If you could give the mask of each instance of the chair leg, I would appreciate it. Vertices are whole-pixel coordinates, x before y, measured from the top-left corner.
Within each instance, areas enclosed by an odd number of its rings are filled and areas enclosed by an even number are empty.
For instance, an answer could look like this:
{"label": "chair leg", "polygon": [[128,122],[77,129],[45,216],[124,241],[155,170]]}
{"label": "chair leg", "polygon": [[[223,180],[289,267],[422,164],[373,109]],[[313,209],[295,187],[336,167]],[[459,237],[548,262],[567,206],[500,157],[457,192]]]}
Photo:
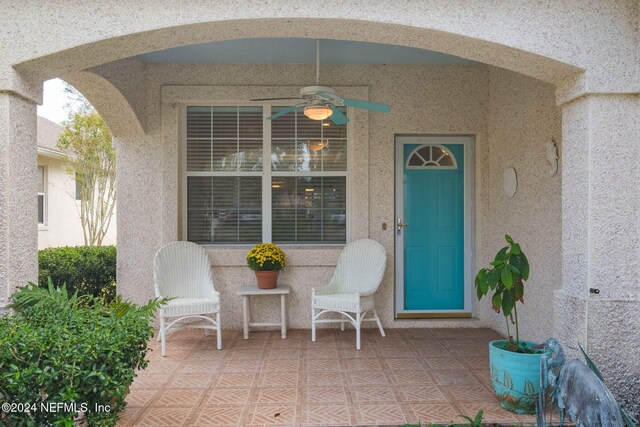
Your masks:
{"label": "chair leg", "polygon": [[356,330],[356,349],[359,350],[361,349],[361,329],[362,317],[362,313],[357,313],[356,318],[356,326],[355,324]]}
{"label": "chair leg", "polygon": [[315,342],[316,340],[316,324],[315,319],[316,321],[315,312],[315,308],[312,307],[311,315],[312,325],[312,342]]}
{"label": "chair leg", "polygon": [[216,321],[217,325],[216,325],[217,345],[217,349],[220,350],[222,349],[222,342],[221,329],[220,312],[216,312]]}
{"label": "chair leg", "polygon": [[384,330],[379,318],[375,309],[373,309],[373,314],[375,318],[376,322],[378,326],[382,337],[386,337]]}
{"label": "chair leg", "polygon": [[342,320],[340,328],[343,333],[345,330],[345,322],[343,321]]}
{"label": "chair leg", "polygon": [[161,354],[163,357],[166,356],[166,337],[165,324],[165,320],[163,316],[161,314],[160,319],[160,332],[159,336],[161,343]]}

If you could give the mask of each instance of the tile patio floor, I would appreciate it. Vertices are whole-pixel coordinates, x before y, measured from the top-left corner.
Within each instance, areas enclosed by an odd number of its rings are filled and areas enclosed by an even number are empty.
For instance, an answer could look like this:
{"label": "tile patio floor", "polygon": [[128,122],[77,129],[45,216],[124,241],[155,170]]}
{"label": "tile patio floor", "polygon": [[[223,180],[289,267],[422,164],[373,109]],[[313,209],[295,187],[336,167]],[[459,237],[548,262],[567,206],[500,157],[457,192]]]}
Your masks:
{"label": "tile patio floor", "polygon": [[474,416],[480,408],[484,410],[485,422],[497,422],[518,425],[535,423],[532,417],[514,415],[501,409],[490,392],[487,342],[500,336],[488,329],[388,329],[386,338],[382,338],[376,329],[363,330],[362,350],[355,351],[355,331],[320,329],[316,343],[310,342],[310,330],[289,330],[287,339],[281,339],[278,331],[252,332],[249,340],[244,340],[240,331],[223,331],[223,350],[215,350],[215,336],[205,337],[201,331],[186,331],[170,336],[167,345],[167,357],[161,358],[158,342],[151,340],[150,364],[134,381],[126,410],[119,426],[237,426],[272,425],[305,426],[375,425],[461,421],[459,414]]}

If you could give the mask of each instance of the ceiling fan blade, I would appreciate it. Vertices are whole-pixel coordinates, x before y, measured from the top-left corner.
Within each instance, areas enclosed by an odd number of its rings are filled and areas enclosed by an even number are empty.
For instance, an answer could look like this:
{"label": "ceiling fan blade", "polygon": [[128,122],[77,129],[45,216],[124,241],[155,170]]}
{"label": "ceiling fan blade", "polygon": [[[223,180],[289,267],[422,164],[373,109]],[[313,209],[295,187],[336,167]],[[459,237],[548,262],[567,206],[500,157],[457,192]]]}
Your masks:
{"label": "ceiling fan blade", "polygon": [[345,124],[349,122],[349,120],[339,109],[332,105],[331,104],[331,108],[333,112],[333,113],[329,118],[333,123],[337,125],[341,125]]}
{"label": "ceiling fan blade", "polygon": [[267,119],[272,120],[276,119],[289,113],[295,111],[298,107],[299,109],[299,105],[295,105],[297,106],[291,106],[284,109],[277,113],[272,115],[269,117],[267,117]]}
{"label": "ceiling fan blade", "polygon": [[262,101],[281,100],[304,100],[304,98],[296,97],[284,97],[280,98],[268,98],[254,99],[250,99],[250,101]]}
{"label": "ceiling fan blade", "polygon": [[345,106],[348,106],[358,108],[366,109],[378,112],[388,112],[392,109],[389,105],[385,104],[359,100],[343,98],[343,102]]}

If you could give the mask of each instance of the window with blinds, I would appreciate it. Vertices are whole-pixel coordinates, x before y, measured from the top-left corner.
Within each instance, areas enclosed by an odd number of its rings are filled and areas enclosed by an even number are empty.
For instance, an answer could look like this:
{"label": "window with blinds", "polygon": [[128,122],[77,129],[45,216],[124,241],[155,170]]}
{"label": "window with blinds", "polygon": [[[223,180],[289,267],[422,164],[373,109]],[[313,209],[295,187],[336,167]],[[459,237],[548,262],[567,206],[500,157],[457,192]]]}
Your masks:
{"label": "window with blinds", "polygon": [[[308,119],[301,110],[281,117],[271,124],[271,134],[272,240],[277,243],[344,243],[346,239],[346,188],[347,166],[347,143],[346,126],[338,126],[330,122],[321,122]],[[278,112],[281,108],[273,107],[272,113]]]}
{"label": "window with blinds", "polygon": [[278,243],[346,243],[347,154],[347,126],[307,119],[302,112],[288,114],[274,121],[265,119],[285,107],[203,106],[189,106],[186,112],[185,170],[186,174],[186,222],[187,240],[207,244],[252,243],[271,241]]}

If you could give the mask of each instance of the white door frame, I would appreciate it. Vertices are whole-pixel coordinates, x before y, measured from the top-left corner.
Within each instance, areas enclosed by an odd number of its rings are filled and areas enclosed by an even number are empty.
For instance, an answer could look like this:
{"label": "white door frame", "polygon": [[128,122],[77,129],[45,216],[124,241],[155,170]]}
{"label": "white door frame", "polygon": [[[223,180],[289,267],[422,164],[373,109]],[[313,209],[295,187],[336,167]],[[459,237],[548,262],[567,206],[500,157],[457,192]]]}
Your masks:
{"label": "white door frame", "polygon": [[[460,315],[452,317],[469,317],[473,314],[474,304],[474,227],[475,163],[475,137],[471,135],[396,135],[394,144],[395,158],[395,215],[393,224],[395,241],[395,317],[409,317],[413,315],[430,314],[437,318],[440,313],[444,317],[449,317],[456,312]],[[464,298],[464,307],[463,314],[458,310],[404,310],[404,228],[398,237],[396,224],[399,217],[404,223],[404,196],[403,181],[404,161],[403,148],[404,144],[436,145],[459,144],[464,145]]]}

